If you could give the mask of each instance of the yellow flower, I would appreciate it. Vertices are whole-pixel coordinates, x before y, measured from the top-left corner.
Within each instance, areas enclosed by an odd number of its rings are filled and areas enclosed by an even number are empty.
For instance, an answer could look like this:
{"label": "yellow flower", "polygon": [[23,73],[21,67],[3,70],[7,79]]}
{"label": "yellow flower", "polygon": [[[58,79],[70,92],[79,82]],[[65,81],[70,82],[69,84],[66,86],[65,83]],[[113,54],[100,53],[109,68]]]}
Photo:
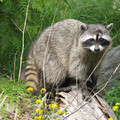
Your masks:
{"label": "yellow flower", "polygon": [[47,90],[43,88],[39,91],[42,93],[45,93],[46,91]]}
{"label": "yellow flower", "polygon": [[56,118],[55,120],[62,120],[57,118]]}
{"label": "yellow flower", "polygon": [[35,116],[34,120],[39,120],[39,117],[37,116]]}
{"label": "yellow flower", "polygon": [[49,109],[56,109],[54,110],[58,109],[58,105],[56,104],[50,104],[49,107]]}
{"label": "yellow flower", "polygon": [[27,88],[28,93],[29,92],[34,90],[32,89],[34,88],[31,87]]}
{"label": "yellow flower", "polygon": [[49,104],[49,109],[53,108],[52,107],[52,104]]}
{"label": "yellow flower", "polygon": [[19,113],[16,114],[19,116],[21,116],[21,114]]}
{"label": "yellow flower", "polygon": [[43,110],[39,109],[36,109],[35,112],[40,114],[43,113]]}
{"label": "yellow flower", "polygon": [[113,120],[113,118],[108,118],[108,120]]}
{"label": "yellow flower", "polygon": [[118,106],[114,106],[113,109],[115,112],[119,107]]}
{"label": "yellow flower", "polygon": [[116,105],[120,105],[120,103],[116,103],[115,105],[118,106]]}
{"label": "yellow flower", "polygon": [[43,120],[44,118],[41,114],[38,118],[39,120]]}
{"label": "yellow flower", "polygon": [[59,110],[55,113],[60,114],[63,112],[60,110]]}
{"label": "yellow flower", "polygon": [[39,99],[37,100],[36,101],[37,104],[41,102],[41,100]]}

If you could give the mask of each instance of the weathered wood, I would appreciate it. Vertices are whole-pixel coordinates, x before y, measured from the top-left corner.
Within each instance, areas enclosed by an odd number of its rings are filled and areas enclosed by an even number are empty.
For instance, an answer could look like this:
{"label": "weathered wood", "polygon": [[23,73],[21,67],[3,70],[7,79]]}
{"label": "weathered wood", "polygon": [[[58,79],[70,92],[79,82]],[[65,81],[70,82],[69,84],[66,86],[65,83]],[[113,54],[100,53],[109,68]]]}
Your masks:
{"label": "weathered wood", "polygon": [[65,98],[60,98],[63,103],[64,104],[60,105],[61,110],[65,109],[66,108],[68,112],[67,111],[67,115],[66,113],[62,118],[60,117],[61,120],[108,120],[109,117],[113,118],[113,120],[117,120],[117,119],[114,114],[110,107],[109,106],[104,99],[98,96],[96,96],[90,101],[92,102],[87,102],[82,100],[82,94],[79,90],[79,95],[77,90],[74,90],[68,93],[63,92],[57,93],[60,95]]}

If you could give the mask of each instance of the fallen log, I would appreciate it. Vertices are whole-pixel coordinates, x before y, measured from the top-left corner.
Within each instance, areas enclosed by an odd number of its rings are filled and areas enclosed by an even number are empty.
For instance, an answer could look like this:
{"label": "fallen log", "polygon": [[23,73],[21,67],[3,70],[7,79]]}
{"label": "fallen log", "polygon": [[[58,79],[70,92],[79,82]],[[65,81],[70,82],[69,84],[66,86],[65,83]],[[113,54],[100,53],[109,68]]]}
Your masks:
{"label": "fallen log", "polygon": [[83,100],[82,99],[82,94],[81,92],[77,90],[74,90],[68,93],[62,92],[58,93],[59,96],[62,96],[60,97],[58,97],[62,104],[60,105],[60,109],[62,110],[66,109],[67,111],[67,113],[61,117],[59,118],[62,120],[108,120],[108,118],[113,118],[113,120],[117,120],[117,119],[114,113],[104,99],[97,95],[92,98],[91,101],[92,102],[87,102]]}

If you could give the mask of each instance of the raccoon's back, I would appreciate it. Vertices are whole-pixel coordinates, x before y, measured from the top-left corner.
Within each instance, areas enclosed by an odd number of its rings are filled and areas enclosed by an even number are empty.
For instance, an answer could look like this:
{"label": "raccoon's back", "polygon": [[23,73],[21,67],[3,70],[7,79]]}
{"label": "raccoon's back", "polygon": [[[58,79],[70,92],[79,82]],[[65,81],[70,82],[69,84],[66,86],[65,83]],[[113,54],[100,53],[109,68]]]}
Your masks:
{"label": "raccoon's back", "polygon": [[[47,28],[42,32],[39,35],[36,39],[32,46],[28,55],[27,64],[25,70],[25,80],[29,82],[29,86],[33,87],[35,91],[42,87],[41,72],[45,72],[46,82],[52,84],[58,84],[63,82],[66,76],[67,72],[69,68],[69,60],[71,55],[71,51],[72,53],[76,47],[78,43],[78,37],[80,36],[81,32],[80,28],[81,22],[72,19],[68,19],[57,23]],[[45,67],[45,71],[43,71],[44,69]]]}
{"label": "raccoon's back", "polygon": [[52,54],[55,54],[56,56],[56,58],[60,59],[62,63],[66,66],[66,63],[67,65],[70,58],[70,56],[72,49],[76,49],[76,48],[78,44],[78,39],[82,33],[80,26],[82,23],[79,21],[71,19],[67,19],[54,24],[46,29],[41,33],[40,34],[37,39],[35,44],[36,48],[35,46],[34,50],[36,54],[36,58],[40,63],[41,59],[44,59],[45,52],[47,49],[47,53],[46,60],[48,60],[47,57],[49,58]]}

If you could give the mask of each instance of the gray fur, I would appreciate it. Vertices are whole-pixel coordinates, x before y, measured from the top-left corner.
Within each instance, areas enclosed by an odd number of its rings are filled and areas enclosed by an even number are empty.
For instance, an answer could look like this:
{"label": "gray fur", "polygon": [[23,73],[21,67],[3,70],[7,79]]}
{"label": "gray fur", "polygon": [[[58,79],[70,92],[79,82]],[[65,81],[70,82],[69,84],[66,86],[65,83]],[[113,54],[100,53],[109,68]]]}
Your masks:
{"label": "gray fur", "polygon": [[[60,87],[65,81],[66,77],[76,78],[76,69],[77,71],[77,77],[82,87],[82,85],[88,76],[92,71],[99,61],[104,52],[106,48],[102,51],[97,53],[92,51],[90,51],[83,47],[82,44],[86,39],[87,38],[94,37],[94,33],[95,34],[99,31],[101,31],[101,34],[106,37],[111,42],[111,38],[108,31],[105,26],[98,24],[92,24],[88,25],[79,21],[72,19],[68,19],[63,21],[56,23],[51,26],[47,28],[38,36],[36,40],[33,44],[28,55],[28,57],[25,74],[25,80],[30,82],[28,86],[34,87],[35,92],[40,90],[39,89],[43,87],[43,78],[42,80],[43,74],[42,74],[44,71],[45,75],[46,84],[47,89],[50,89],[51,85],[57,86]],[[100,68],[100,64],[94,74],[97,75],[99,71]],[[85,86],[84,89],[88,89]],[[107,27],[110,28],[110,26]]]}

